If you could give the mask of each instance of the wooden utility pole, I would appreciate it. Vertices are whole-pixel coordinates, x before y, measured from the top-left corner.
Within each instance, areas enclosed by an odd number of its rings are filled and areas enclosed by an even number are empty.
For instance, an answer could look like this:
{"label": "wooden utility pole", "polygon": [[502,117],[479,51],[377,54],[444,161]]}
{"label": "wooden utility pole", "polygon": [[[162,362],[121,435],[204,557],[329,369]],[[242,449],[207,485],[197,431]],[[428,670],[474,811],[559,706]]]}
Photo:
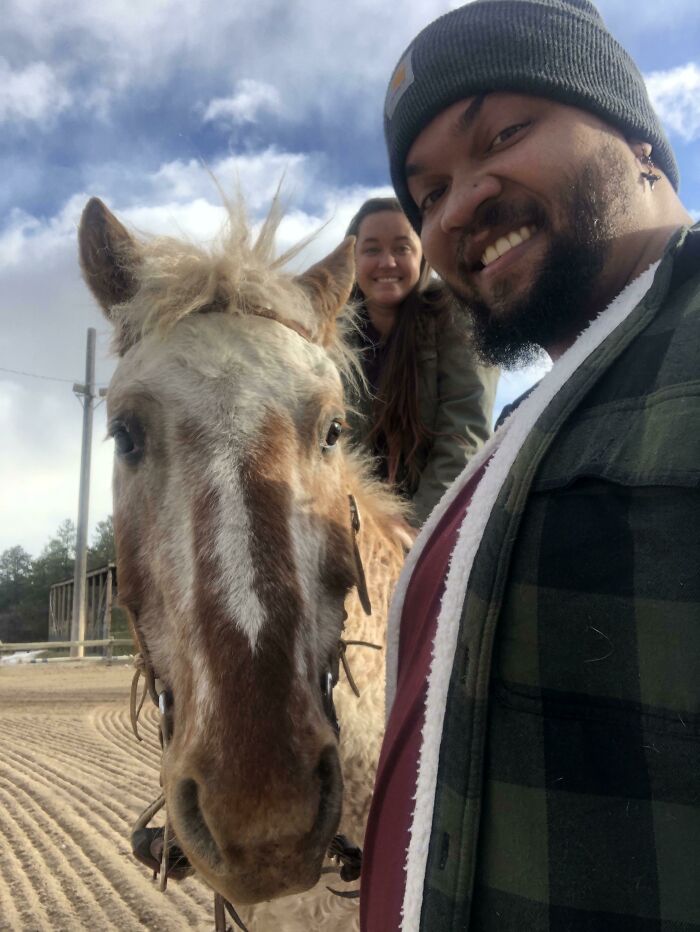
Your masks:
{"label": "wooden utility pole", "polygon": [[[87,332],[86,367],[85,384],[73,384],[73,390],[83,405],[83,423],[78,518],[71,630],[70,641],[81,641],[85,639],[86,611],[87,534],[88,530],[90,478],[93,416],[95,393],[95,356],[96,330],[90,327]],[[84,657],[84,648],[82,644],[70,648],[70,657]]]}

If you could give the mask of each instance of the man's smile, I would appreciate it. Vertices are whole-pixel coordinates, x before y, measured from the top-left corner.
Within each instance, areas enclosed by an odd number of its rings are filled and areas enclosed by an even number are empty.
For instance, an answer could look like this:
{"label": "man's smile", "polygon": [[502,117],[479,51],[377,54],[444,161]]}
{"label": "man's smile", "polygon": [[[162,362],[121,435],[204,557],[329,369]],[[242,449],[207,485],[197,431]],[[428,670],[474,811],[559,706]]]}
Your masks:
{"label": "man's smile", "polygon": [[532,217],[532,211],[527,219],[521,213],[520,217],[503,217],[499,222],[484,224],[479,232],[463,236],[460,246],[461,254],[459,261],[463,273],[475,275],[485,270],[507,254],[532,239],[542,228],[544,224],[542,218]]}
{"label": "man's smile", "polygon": [[515,247],[520,245],[530,239],[538,229],[534,224],[529,226],[521,226],[519,229],[510,231],[507,235],[501,235],[494,243],[487,245],[480,259],[483,267],[487,267],[494,261],[508,252]]}
{"label": "man's smile", "polygon": [[525,259],[532,249],[535,240],[539,243],[543,229],[541,225],[533,223],[519,223],[515,225],[512,220],[510,225],[500,225],[496,228],[492,227],[467,239],[462,257],[458,261],[458,273],[463,285],[469,290],[474,289],[474,298],[478,295],[485,299],[502,280],[504,275],[509,273],[512,267],[514,271],[521,259]]}

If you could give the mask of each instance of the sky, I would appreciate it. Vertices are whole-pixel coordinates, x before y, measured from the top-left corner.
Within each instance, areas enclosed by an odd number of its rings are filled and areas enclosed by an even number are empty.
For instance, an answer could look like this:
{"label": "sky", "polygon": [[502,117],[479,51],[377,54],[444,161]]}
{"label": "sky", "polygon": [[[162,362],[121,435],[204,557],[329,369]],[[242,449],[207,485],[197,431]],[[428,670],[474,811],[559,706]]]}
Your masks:
{"label": "sky", "polygon": [[[237,0],[232,3],[180,0],[4,0],[0,40],[0,551],[19,544],[36,557],[64,518],[77,518],[82,413],[71,384],[84,381],[86,328],[97,328],[97,383],[106,386],[115,365],[109,354],[109,328],[80,278],[75,240],[80,213],[88,197],[98,195],[133,228],[206,240],[214,236],[223,215],[211,173],[229,193],[240,186],[253,219],[262,217],[281,178],[288,211],[280,232],[280,250],[326,223],[301,264],[314,262],[341,241],[348,220],[366,196],[391,193],[380,119],[386,83],[404,48],[425,24],[458,4],[437,0],[405,0],[397,7],[372,0]],[[610,29],[637,61],[676,153],[681,172],[681,198],[688,209],[700,219],[700,6],[696,0],[633,4],[626,0],[600,0],[599,7]],[[89,527],[110,513],[112,441],[107,441],[104,404],[95,411]],[[496,408],[517,396],[540,373],[528,371],[502,375]]]}

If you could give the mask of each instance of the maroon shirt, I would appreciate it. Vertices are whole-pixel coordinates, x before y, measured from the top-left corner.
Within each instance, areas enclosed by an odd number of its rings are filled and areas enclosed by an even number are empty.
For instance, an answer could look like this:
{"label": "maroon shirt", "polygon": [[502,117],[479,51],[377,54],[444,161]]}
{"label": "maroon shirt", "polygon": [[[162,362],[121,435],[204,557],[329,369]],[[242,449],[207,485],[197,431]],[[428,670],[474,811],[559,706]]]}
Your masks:
{"label": "maroon shirt", "polygon": [[396,697],[390,714],[382,747],[363,850],[360,906],[362,932],[394,932],[400,928],[405,882],[404,868],[414,805],[419,755],[433,642],[450,560],[464,516],[485,468],[485,463],[459,493],[441,520],[421,553],[407,588],[401,619]]}

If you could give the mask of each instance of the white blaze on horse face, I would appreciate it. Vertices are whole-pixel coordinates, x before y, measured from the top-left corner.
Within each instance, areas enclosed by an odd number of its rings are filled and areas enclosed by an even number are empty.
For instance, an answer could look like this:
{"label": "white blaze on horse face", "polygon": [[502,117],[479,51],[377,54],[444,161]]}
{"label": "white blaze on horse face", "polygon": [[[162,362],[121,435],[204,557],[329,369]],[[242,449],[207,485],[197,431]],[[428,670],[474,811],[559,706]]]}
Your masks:
{"label": "white blaze on horse face", "polygon": [[250,517],[243,493],[239,464],[236,460],[236,449],[222,443],[222,448],[213,459],[208,470],[208,474],[212,487],[217,490],[219,498],[219,509],[217,526],[215,530],[215,552],[217,559],[221,589],[230,615],[248,638],[253,652],[265,619],[265,613],[257,593],[255,583],[255,569],[250,548],[252,530]]}

